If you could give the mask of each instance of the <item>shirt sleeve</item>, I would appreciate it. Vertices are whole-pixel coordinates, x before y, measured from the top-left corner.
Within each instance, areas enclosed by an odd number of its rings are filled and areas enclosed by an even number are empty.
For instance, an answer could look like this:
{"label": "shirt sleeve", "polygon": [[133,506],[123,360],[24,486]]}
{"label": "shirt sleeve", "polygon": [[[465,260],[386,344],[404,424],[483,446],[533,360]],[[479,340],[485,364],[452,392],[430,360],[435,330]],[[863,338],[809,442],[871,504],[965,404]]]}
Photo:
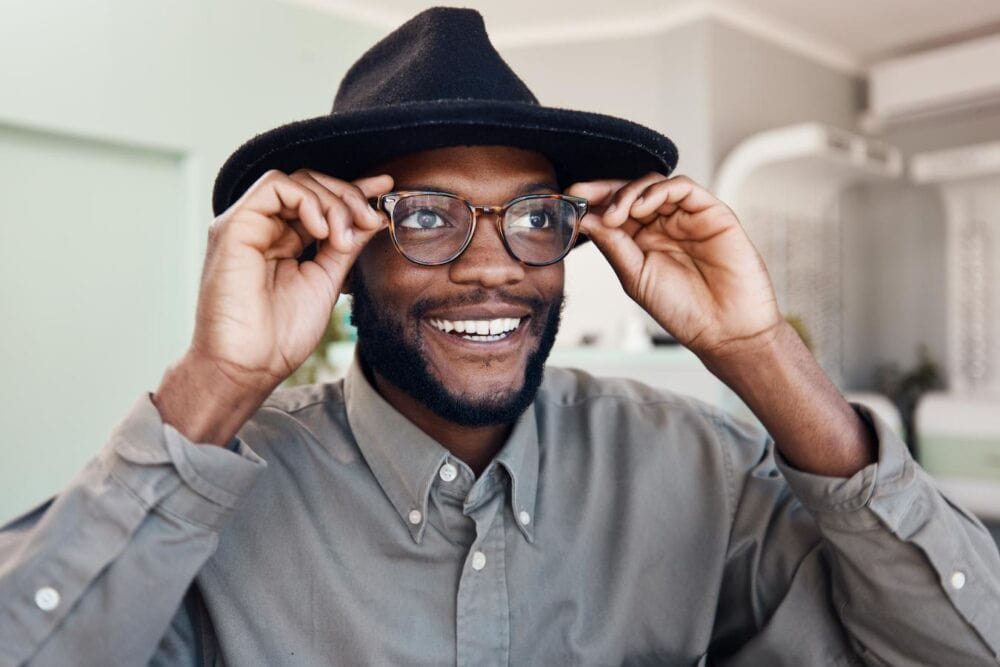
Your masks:
{"label": "shirt sleeve", "polygon": [[218,530],[247,493],[266,464],[241,441],[233,452],[221,447],[194,444],[162,420],[148,392],[142,395],[99,452],[58,496],[0,529],[0,666],[30,664],[145,664],[158,646],[192,580],[216,547]]}
{"label": "shirt sleeve", "polygon": [[[715,645],[726,657],[720,664],[996,665],[1000,654],[1000,557],[991,536],[976,518],[941,494],[895,433],[863,406],[854,406],[857,413],[872,425],[878,441],[878,460],[847,479],[814,475],[793,468],[765,437],[762,447],[747,444],[748,431],[730,426],[723,428],[723,444],[730,449],[736,479],[733,527]],[[741,603],[752,611],[744,617],[728,610]]]}

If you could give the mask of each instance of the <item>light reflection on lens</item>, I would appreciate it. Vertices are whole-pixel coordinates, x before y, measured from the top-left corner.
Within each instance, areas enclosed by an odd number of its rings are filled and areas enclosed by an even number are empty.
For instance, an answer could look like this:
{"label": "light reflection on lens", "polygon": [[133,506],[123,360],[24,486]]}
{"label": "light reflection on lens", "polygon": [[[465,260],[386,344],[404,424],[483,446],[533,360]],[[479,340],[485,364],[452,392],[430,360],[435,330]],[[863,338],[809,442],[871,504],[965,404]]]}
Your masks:
{"label": "light reflection on lens", "polygon": [[[403,194],[397,198],[391,210],[393,239],[403,255],[412,261],[423,264],[441,264],[454,260],[469,244],[473,231],[473,214],[466,202],[460,198],[443,194],[423,193]],[[502,232],[507,248],[516,259],[530,265],[544,265],[560,260],[574,243],[578,214],[576,206],[567,200],[545,195],[519,198],[508,206],[502,214]]]}

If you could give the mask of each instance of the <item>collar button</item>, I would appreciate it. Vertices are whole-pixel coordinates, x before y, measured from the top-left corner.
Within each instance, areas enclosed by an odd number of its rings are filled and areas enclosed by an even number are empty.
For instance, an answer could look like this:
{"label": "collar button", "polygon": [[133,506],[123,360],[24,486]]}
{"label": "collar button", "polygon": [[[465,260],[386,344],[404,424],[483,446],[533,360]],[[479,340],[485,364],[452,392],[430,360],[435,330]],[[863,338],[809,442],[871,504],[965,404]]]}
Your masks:
{"label": "collar button", "polygon": [[439,477],[445,482],[451,482],[455,480],[458,474],[457,467],[450,463],[446,463],[439,469]]}

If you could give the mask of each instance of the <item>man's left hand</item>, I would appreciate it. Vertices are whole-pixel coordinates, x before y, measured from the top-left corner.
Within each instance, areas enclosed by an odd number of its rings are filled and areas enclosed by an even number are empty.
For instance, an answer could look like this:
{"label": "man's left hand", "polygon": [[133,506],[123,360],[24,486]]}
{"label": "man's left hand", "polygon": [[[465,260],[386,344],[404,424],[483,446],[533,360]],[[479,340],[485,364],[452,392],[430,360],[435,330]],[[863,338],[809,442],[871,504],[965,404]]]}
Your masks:
{"label": "man's left hand", "polygon": [[576,183],[566,193],[587,198],[592,206],[580,225],[614,268],[627,294],[682,344],[703,358],[724,355],[754,342],[783,323],[766,268],[732,210],[686,176],[667,177],[657,172],[632,181],[604,180]]}
{"label": "man's left hand", "polygon": [[635,181],[605,180],[574,184],[566,193],[588,198],[592,206],[581,226],[611,263],[627,293],[681,343],[697,354],[710,370],[737,393],[767,428],[788,461],[801,470],[816,474],[848,477],[875,460],[875,436],[834,387],[792,328],[782,320],[766,267],[729,207],[688,178],[651,173]]}

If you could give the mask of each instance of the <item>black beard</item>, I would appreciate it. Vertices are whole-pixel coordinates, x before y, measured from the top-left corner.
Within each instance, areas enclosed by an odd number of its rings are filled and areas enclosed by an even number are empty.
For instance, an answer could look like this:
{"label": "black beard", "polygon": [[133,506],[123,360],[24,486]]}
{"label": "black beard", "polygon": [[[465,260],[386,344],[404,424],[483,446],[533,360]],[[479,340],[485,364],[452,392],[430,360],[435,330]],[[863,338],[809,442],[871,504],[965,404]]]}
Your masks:
{"label": "black beard", "polygon": [[507,393],[481,399],[474,399],[452,393],[431,373],[422,350],[422,333],[419,326],[412,332],[405,332],[403,321],[420,322],[423,315],[433,308],[483,303],[489,300],[491,293],[482,288],[446,302],[425,299],[414,304],[405,320],[389,309],[382,307],[370,294],[359,270],[355,267],[352,277],[351,319],[358,332],[357,350],[360,360],[370,380],[373,371],[445,420],[466,427],[512,424],[533,401],[543,376],[544,366],[555,340],[562,314],[563,294],[551,302],[512,296],[499,289],[494,292],[508,301],[531,307],[530,333],[540,334],[538,347],[528,357],[522,386]]}

